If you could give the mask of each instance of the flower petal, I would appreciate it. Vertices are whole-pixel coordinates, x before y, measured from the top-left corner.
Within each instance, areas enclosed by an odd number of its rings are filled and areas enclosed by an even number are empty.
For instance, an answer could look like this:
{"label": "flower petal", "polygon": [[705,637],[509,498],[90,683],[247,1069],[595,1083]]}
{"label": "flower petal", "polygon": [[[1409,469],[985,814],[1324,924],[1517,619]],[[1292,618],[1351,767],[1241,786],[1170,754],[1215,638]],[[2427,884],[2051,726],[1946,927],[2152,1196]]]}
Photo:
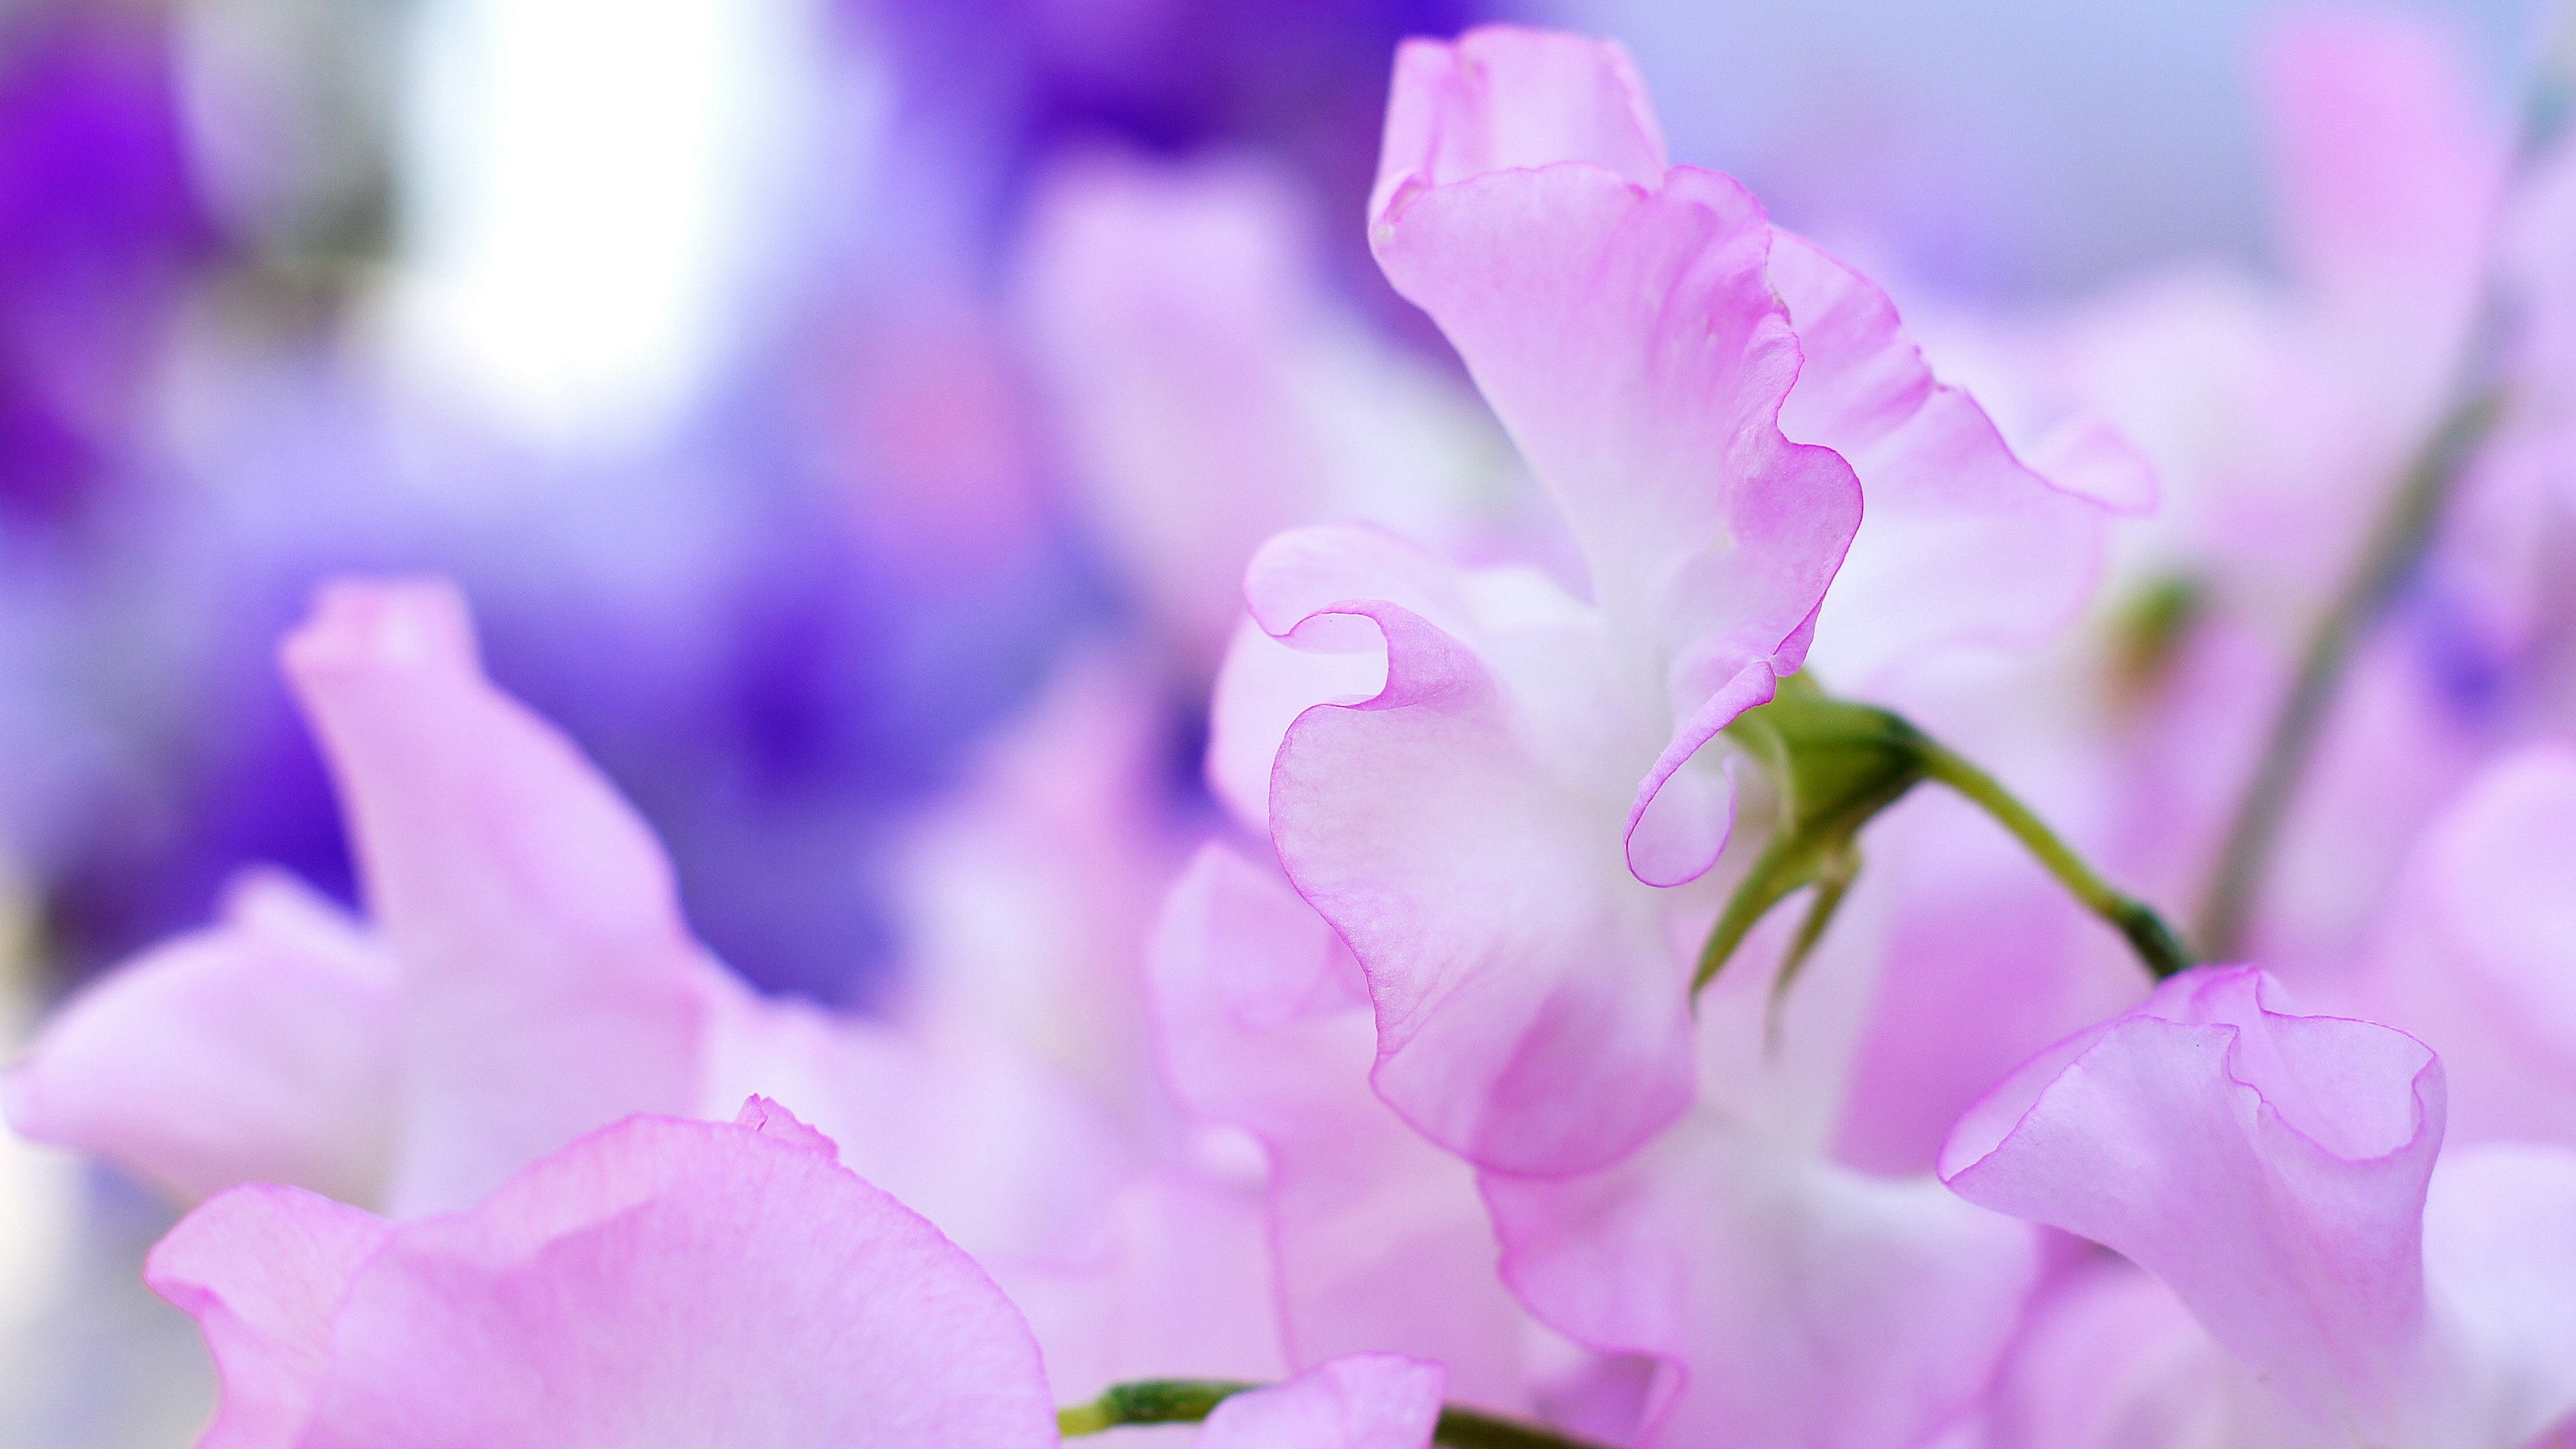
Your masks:
{"label": "flower petal", "polygon": [[1942,1176],[1969,1200],[2095,1239],[2161,1277],[2233,1356],[2290,1402],[2326,1422],[2389,1425],[2410,1411],[2424,1362],[2427,1320],[2421,1241],[2424,1192],[2443,1134],[2443,1067],[2423,1044],[2388,1028],[2341,1019],[2284,1015],[2268,1006],[2262,973],[2239,968],[2190,972],[2167,983],[2143,1006],[2045,1053],[1968,1112],[1942,1153]]}
{"label": "flower petal", "polygon": [[1196,859],[1171,896],[1153,951],[1154,985],[1165,1058],[1179,1095],[1196,1114],[1252,1132],[1269,1156],[1268,1218],[1286,1341],[1298,1367],[1359,1350],[1404,1353],[1445,1363],[1457,1398],[1502,1410],[1527,1412],[1532,1402],[1524,1354],[1528,1322],[1493,1270],[1498,1249],[1470,1167],[1419,1136],[1369,1089],[1377,1035],[1357,968],[1328,925],[1274,874],[1223,847],[1209,846]]}
{"label": "flower petal", "polygon": [[2090,498],[2062,488],[2018,459],[1971,396],[1937,381],[1881,289],[1801,236],[1775,232],[1767,276],[1788,309],[1805,360],[1779,420],[1786,436],[1835,449],[1857,472],[1867,511],[1819,619],[1819,664],[1847,686],[1863,685],[1940,647],[2018,648],[2040,643],[2071,620],[2089,598],[2102,568],[2109,513]]}
{"label": "flower petal", "polygon": [[153,1248],[144,1275],[155,1292],[196,1319],[221,1375],[222,1395],[216,1416],[198,1449],[288,1449],[297,1444],[328,1376],[334,1320],[349,1282],[388,1239],[393,1229],[378,1217],[296,1188],[259,1184],[233,1188],[201,1205]]}
{"label": "flower petal", "polygon": [[586,1138],[536,1166],[472,1212],[407,1225],[355,1277],[339,1315],[330,1382],[303,1445],[316,1449],[682,1444],[808,1449],[817,1444],[1050,1446],[1055,1417],[1035,1345],[1019,1315],[977,1266],[922,1219],[809,1146],[739,1126],[640,1117]]}
{"label": "flower petal", "polygon": [[[1446,72],[1433,49],[1414,48],[1398,70],[1372,245],[1391,283],[1438,322],[1540,479],[1554,492],[1583,551],[1595,594],[1643,687],[1662,690],[1671,742],[1645,788],[1648,795],[1731,715],[1708,705],[1757,662],[1785,675],[1802,661],[1814,613],[1860,521],[1860,489],[1848,465],[1827,449],[1792,444],[1780,431],[1781,410],[1800,371],[1798,342],[1765,274],[1772,230],[1758,203],[1727,177],[1683,167],[1658,176],[1624,175],[1591,159],[1600,127],[1563,118],[1600,115],[1602,95],[1639,108],[1630,78],[1606,75],[1591,41],[1515,33],[1510,51],[1557,52],[1551,63],[1482,67],[1472,37]],[[1437,164],[1406,157],[1421,137],[1433,138]]]}
{"label": "flower petal", "polygon": [[1333,1359],[1281,1384],[1231,1396],[1211,1411],[1194,1443],[1201,1449],[1427,1449],[1439,1417],[1446,1374],[1440,1365],[1384,1354],[1362,1354]]}
{"label": "flower petal", "polygon": [[109,975],[56,1016],[4,1085],[9,1123],[24,1136],[97,1154],[187,1201],[251,1180],[291,1184],[355,1203],[380,1199],[395,1125],[395,972],[377,943],[339,909],[283,874],[257,872],[234,882],[217,924],[161,945]]}
{"label": "flower petal", "polygon": [[1624,869],[1617,806],[1565,783],[1566,754],[1580,754],[1577,719],[1600,695],[1582,680],[1600,656],[1579,609],[1567,600],[1554,620],[1524,620],[1506,643],[1488,641],[1528,682],[1515,691],[1466,643],[1395,604],[1347,602],[1298,626],[1373,624],[1386,640],[1386,688],[1365,703],[1311,707],[1290,728],[1273,772],[1269,803],[1279,857],[1299,891],[1342,935],[1367,970],[1378,1023],[1377,1089],[1420,1130],[1451,1150],[1500,1171],[1585,1171],[1613,1160],[1674,1119],[1692,1097],[1686,969],[1660,896]]}
{"label": "flower petal", "polygon": [[1515,25],[1473,27],[1454,42],[1411,39],[1398,48],[1377,178],[1369,208],[1372,218],[1386,215],[1406,189],[1436,186],[1497,171],[1531,169],[1563,161],[1585,161],[1647,188],[1660,184],[1667,166],[1664,142],[1643,84],[1625,50],[1616,43]]}
{"label": "flower petal", "polygon": [[1948,1198],[1932,1181],[1870,1178],[1758,1140],[1738,1125],[1703,1111],[1609,1172],[1555,1182],[1487,1174],[1483,1187],[1505,1247],[1504,1275],[1541,1320],[1601,1353],[1648,1354],[1660,1363],[1638,1444],[1795,1444],[1845,1449],[1918,1445],[1965,1412],[1982,1392],[2012,1336],[2039,1266],[2034,1236],[2023,1226]]}
{"label": "flower petal", "polygon": [[701,981],[713,968],[681,922],[669,862],[643,822],[561,735],[481,677],[463,600],[443,583],[334,583],[281,651],[289,678],[321,738],[351,824],[370,914],[401,969],[404,1154],[389,1199],[398,1216],[465,1204],[581,1132],[639,1110],[686,1111],[696,1091]]}
{"label": "flower petal", "polygon": [[2576,1147],[2576,987],[2566,966],[2576,940],[2576,905],[2565,885],[2576,870],[2576,750],[2544,744],[2493,761],[2422,838],[2406,867],[2367,973],[2353,986],[2354,1003],[2370,1016],[2418,1036],[2442,1055],[2450,1086],[2450,1136],[2454,1141],[2545,1140]]}

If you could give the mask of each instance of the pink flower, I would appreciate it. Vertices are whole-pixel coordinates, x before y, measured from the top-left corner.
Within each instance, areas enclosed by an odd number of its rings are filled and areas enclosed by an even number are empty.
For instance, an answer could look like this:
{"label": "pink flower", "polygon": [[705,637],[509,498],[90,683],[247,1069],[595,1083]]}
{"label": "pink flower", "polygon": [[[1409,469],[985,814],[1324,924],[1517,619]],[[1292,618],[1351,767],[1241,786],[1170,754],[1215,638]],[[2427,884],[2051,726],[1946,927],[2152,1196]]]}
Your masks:
{"label": "pink flower", "polygon": [[[1710,171],[1668,166],[1642,92],[1617,47],[1544,32],[1492,28],[1400,52],[1370,236],[1387,276],[1441,325],[1571,526],[1591,580],[1588,604],[1530,569],[1463,570],[1385,535],[1345,527],[1282,535],[1253,560],[1245,591],[1260,632],[1241,632],[1220,683],[1210,768],[1221,793],[1252,822],[1269,824],[1296,887],[1344,934],[1368,972],[1378,1014],[1380,1092],[1442,1145],[1505,1172],[1575,1172],[1613,1161],[1678,1116],[1692,1096],[1685,988],[1688,950],[1714,910],[1707,891],[1680,890],[1712,865],[1731,832],[1733,786],[1705,742],[1804,660],[1812,637],[1838,641],[1858,682],[1935,649],[2023,644],[2065,618],[2090,588],[2105,513],[2022,466],[1966,396],[1936,384],[1876,289],[1802,240],[1777,232],[1742,188]],[[1853,604],[1845,611],[1825,595],[1848,548]]]}
{"label": "pink flower", "polygon": [[2576,750],[2555,744],[2529,747],[2493,760],[2416,842],[2361,972],[2319,984],[2319,993],[2416,1036],[2442,1054],[2449,1085],[2451,1141],[2547,1141],[2576,1149],[2576,982],[2568,968],[2570,944],[2576,942],[2576,904],[2565,884],[2576,875]]}
{"label": "pink flower", "polygon": [[1444,542],[1470,539],[1526,492],[1493,475],[1503,451],[1473,399],[1447,377],[1376,339],[1330,298],[1308,206],[1286,177],[1242,157],[1175,165],[1091,154],[1062,165],[1041,189],[1022,246],[1019,283],[1033,363],[1067,447],[1077,503],[1154,628],[1194,684],[1203,684],[1240,612],[1241,571],[1261,541],[1284,527],[1364,517]]}
{"label": "pink flower", "polygon": [[1322,1364],[1285,1383],[1228,1397],[1209,1414],[1195,1442],[1197,1449],[1426,1449],[1439,1418],[1445,1374],[1441,1366],[1390,1355],[1351,1355]]}
{"label": "pink flower", "polygon": [[222,1371],[223,1402],[202,1449],[431,1445],[562,1446],[686,1443],[802,1449],[828,1444],[1052,1446],[1055,1418],[1034,1339],[992,1280],[926,1221],[837,1163],[829,1140],[756,1097],[733,1125],[637,1117],[587,1136],[539,1161],[469,1210],[399,1225],[290,1187],[240,1186],[200,1206],[154,1250],[146,1273],[155,1290],[197,1318]]}
{"label": "pink flower", "polygon": [[1358,967],[1325,924],[1276,874],[1224,846],[1204,847],[1170,897],[1153,952],[1157,1014],[1166,1068],[1181,1099],[1201,1118],[1253,1134],[1267,1159],[1264,1248],[1277,1283],[1276,1324],[1287,1362],[1301,1367],[1357,1351],[1395,1352],[1442,1363],[1455,1398],[1508,1413],[1534,1409],[1540,1368],[1530,1360],[1534,1328],[1494,1271],[1498,1247],[1469,1166],[1416,1134],[1369,1089],[1375,1030]]}
{"label": "pink flower", "polygon": [[2420,1443],[2512,1449],[2576,1408],[2576,1153],[2527,1148],[2441,1154],[2447,1090],[2442,1063],[2413,1037],[2365,1022],[2284,1014],[2269,979],[2249,968],[2199,970],[2167,982],[2147,1004],[2046,1051],[1963,1119],[1943,1154],[1943,1177],[1969,1200],[2095,1239],[2155,1276],[2196,1320],[2218,1352],[2192,1416],[2233,1444]]}
{"label": "pink flower", "polygon": [[471,1203],[572,1138],[637,1111],[715,1116],[755,1091],[802,1103],[863,1168],[977,1251],[1005,1258],[1049,1254],[1091,1228],[1119,1171],[1120,1151],[1104,1127],[1031,1064],[997,1050],[936,1050],[885,1027],[753,995],[694,942],[679,914],[668,862],[642,821],[561,735],[481,677],[462,600],[442,584],[334,584],[283,650],[290,680],[317,727],[352,823],[368,910],[363,925],[270,876],[243,885],[219,926],[153,952],[104,980],[65,1011],[7,1079],[10,1120],[25,1135],[93,1151],[187,1197],[270,1178],[415,1216]]}

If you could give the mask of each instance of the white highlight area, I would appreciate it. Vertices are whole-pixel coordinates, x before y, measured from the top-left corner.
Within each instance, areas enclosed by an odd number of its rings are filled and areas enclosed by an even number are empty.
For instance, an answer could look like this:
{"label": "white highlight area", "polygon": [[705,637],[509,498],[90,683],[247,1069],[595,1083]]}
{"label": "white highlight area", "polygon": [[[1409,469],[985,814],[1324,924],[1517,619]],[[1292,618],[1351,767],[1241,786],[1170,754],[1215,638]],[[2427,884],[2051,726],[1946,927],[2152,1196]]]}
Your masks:
{"label": "white highlight area", "polygon": [[467,392],[514,425],[552,443],[606,444],[647,434],[685,404],[721,354],[794,182],[827,52],[811,0],[428,0],[411,50],[402,208],[402,263],[392,299],[393,341],[403,367]]}

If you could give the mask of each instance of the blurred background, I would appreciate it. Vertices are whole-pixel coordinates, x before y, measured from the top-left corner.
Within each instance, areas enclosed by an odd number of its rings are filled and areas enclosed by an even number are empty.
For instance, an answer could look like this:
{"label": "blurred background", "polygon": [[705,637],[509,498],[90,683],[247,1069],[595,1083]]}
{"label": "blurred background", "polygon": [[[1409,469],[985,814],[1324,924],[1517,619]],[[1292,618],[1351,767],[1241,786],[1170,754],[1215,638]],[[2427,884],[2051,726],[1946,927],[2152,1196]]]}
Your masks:
{"label": "blurred background", "polygon": [[[318,577],[349,570],[445,572],[469,590],[495,678],[572,734],[662,832],[699,934],[759,985],[868,1010],[927,952],[920,902],[942,821],[1003,742],[1110,670],[1146,702],[1125,747],[1180,814],[1196,809],[1202,704],[1243,557],[1268,529],[1346,506],[1408,521],[1467,548],[1521,516],[1523,486],[1438,340],[1376,278],[1359,225],[1394,42],[1498,17],[1570,26],[1623,39],[1657,95],[1675,156],[1743,178],[1781,219],[1868,263],[1910,305],[2015,314],[2077,301],[2143,269],[2212,256],[2268,268],[2264,155],[2248,67],[2270,7],[2250,0],[1955,0],[1951,3],[1373,0],[0,0],[0,1043],[100,968],[203,919],[236,868],[273,861],[347,900],[352,872],[321,766],[269,661]],[[141,1289],[135,1264],[171,1210],[112,1176],[0,1136],[0,1443],[33,1447],[186,1444],[212,1392],[191,1327]],[[2542,24],[2541,0],[2417,0],[2509,104]],[[1198,374],[1209,357],[1289,373],[1230,391]]]}

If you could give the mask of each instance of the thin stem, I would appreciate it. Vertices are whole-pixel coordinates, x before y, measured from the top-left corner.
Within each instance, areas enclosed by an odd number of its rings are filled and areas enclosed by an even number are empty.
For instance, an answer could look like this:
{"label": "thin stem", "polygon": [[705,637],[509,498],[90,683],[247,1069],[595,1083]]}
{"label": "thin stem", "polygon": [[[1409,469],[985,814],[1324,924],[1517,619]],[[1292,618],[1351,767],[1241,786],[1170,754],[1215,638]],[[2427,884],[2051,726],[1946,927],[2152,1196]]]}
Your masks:
{"label": "thin stem", "polygon": [[2491,430],[2501,409],[2501,394],[2487,390],[2455,409],[2414,460],[2353,572],[2309,637],[2291,690],[2274,721],[2254,773],[2227,831],[2194,933],[2203,947],[2221,959],[2238,953],[2268,865],[2331,704],[2358,645],[2421,560],[2468,459]]}
{"label": "thin stem", "polygon": [[[1113,1385],[1092,1401],[1059,1410],[1059,1431],[1067,1437],[1095,1434],[1115,1427],[1202,1421],[1225,1398],[1260,1386],[1251,1383],[1209,1380],[1150,1380]],[[1432,1440],[1453,1449],[1599,1449],[1584,1441],[1516,1420],[1452,1406],[1442,1409]]]}
{"label": "thin stem", "polygon": [[1982,808],[2030,851],[2082,904],[2121,933],[2154,977],[2161,981],[2191,967],[2194,958],[2181,939],[2151,906],[2111,886],[2024,804],[1981,768],[1940,744],[1926,740],[1924,772]]}

